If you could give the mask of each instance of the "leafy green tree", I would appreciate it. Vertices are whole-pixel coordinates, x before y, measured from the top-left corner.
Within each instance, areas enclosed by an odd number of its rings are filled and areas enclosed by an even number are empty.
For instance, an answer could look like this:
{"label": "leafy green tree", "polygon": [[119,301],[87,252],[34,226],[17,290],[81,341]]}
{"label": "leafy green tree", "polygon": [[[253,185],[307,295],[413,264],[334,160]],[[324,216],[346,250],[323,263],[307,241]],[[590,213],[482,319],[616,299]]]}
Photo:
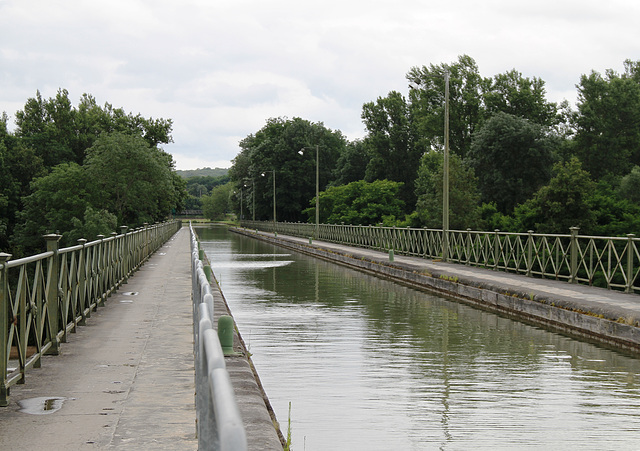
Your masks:
{"label": "leafy green tree", "polygon": [[581,231],[581,233],[589,233],[601,236],[625,236],[630,233],[640,234],[640,206],[629,199],[623,197],[606,181],[600,180],[597,184],[595,190],[590,193],[589,198],[590,207],[595,217],[595,224],[592,230]]}
{"label": "leafy green tree", "polygon": [[629,174],[628,174],[622,178],[619,187],[619,193],[621,197],[630,201],[635,204],[640,205],[640,166],[634,166]]}
{"label": "leafy green tree", "polygon": [[[480,223],[479,200],[480,196],[477,187],[477,180],[472,169],[464,164],[458,155],[452,154],[449,160],[449,224],[451,229],[477,228]],[[416,183],[416,192],[418,196],[416,215],[418,220],[416,226],[432,228],[442,228],[443,200],[443,167],[444,157],[441,152],[432,151],[427,153],[422,157]]]}
{"label": "leafy green tree", "polygon": [[[377,180],[371,183],[360,180],[345,185],[330,187],[325,191],[320,193],[320,222],[336,224],[341,223],[359,225],[373,225],[381,223],[387,218],[398,218],[403,216],[404,204],[398,196],[402,183],[385,180]],[[306,209],[305,213],[309,216],[309,221],[315,220],[315,201],[312,202],[313,207]]]}
{"label": "leafy green tree", "polygon": [[48,233],[59,233],[63,234],[62,245],[71,245],[70,231],[76,227],[75,219],[82,221],[89,206],[94,203],[91,180],[86,171],[79,165],[75,163],[64,163],[54,167],[48,175],[35,179],[32,184],[32,194],[24,198],[24,208],[19,214],[19,220],[14,237],[14,245],[20,255],[42,251],[44,244],[42,236]]}
{"label": "leafy green tree", "polygon": [[412,130],[408,105],[403,95],[393,90],[386,98],[379,97],[376,102],[370,102],[363,105],[362,118],[368,133],[365,143],[370,158],[366,170],[365,180],[371,182],[375,180],[389,180],[403,183],[400,195],[406,206],[412,209],[415,202],[415,195],[413,191],[413,186],[417,173],[417,168],[420,157],[420,151],[413,146]]}
{"label": "leafy green tree", "polygon": [[460,55],[456,63],[414,67],[405,75],[410,85],[409,97],[411,118],[417,139],[416,145],[420,148],[422,153],[431,149],[443,149],[444,143],[445,71],[450,73],[450,98],[449,103],[450,145],[452,151],[464,158],[470,149],[472,134],[484,116],[484,111],[482,94],[489,82],[480,76],[476,61],[467,55]]}
{"label": "leafy green tree", "polygon": [[559,146],[559,139],[543,127],[526,119],[500,112],[490,118],[474,135],[472,145],[468,155],[468,161],[478,177],[478,185],[483,203],[495,202],[499,211],[506,214],[511,213],[516,205],[525,201],[550,180],[555,151]]}
{"label": "leafy green tree", "polygon": [[335,172],[335,180],[331,183],[334,186],[344,185],[359,180],[365,179],[366,172],[370,157],[365,144],[363,140],[356,140],[348,143],[338,160]]}
{"label": "leafy green tree", "polygon": [[26,145],[35,149],[37,154],[43,161],[46,167],[51,167],[60,163],[72,161],[80,163],[81,159],[74,152],[74,112],[66,90],[60,89],[55,98],[43,100],[39,91],[36,93],[36,97],[28,99],[23,110],[16,112],[16,134],[25,140]]}
{"label": "leafy green tree", "polygon": [[580,158],[585,169],[597,180],[607,175],[621,176],[629,173],[634,165],[640,165],[640,63],[626,60],[624,73],[619,74],[612,70],[607,70],[605,76],[594,71],[589,75],[583,75],[578,86],[578,111],[573,120],[576,131],[574,142],[574,151]]}
{"label": "leafy green tree", "polygon": [[131,227],[140,225],[145,222],[153,222],[167,217],[183,197],[183,193],[177,192],[171,170],[172,166],[171,157],[158,149],[149,146],[148,142],[142,137],[115,132],[101,135],[88,150],[84,166],[91,181],[96,190],[97,204],[116,215],[119,224],[127,225]]}
{"label": "leafy green tree", "polygon": [[187,192],[192,195],[198,197],[208,194],[214,187],[226,184],[230,181],[230,177],[226,174],[222,176],[194,176],[185,179]]}
{"label": "leafy green tree", "polygon": [[545,82],[541,79],[536,77],[529,79],[514,69],[501,74],[495,75],[485,87],[483,94],[484,104],[486,110],[485,114],[487,118],[499,112],[505,113],[522,118],[534,123],[547,126],[557,125],[560,119],[557,105],[546,100]]}
{"label": "leafy green tree", "polygon": [[60,163],[69,162],[83,163],[86,151],[102,133],[119,132],[141,136],[151,148],[171,141],[172,120],[145,118],[140,115],[126,114],[123,109],[118,109],[107,103],[102,107],[98,106],[94,98],[86,93],[82,96],[78,108],[73,107],[67,89],[59,89],[55,97],[44,100],[38,90],[35,97],[27,100],[23,109],[16,113],[16,135],[24,140],[26,146],[34,149],[37,155],[43,160],[45,167],[50,168]]}
{"label": "leafy green tree", "polygon": [[542,233],[567,233],[572,226],[580,227],[582,233],[594,232],[596,224],[596,215],[593,209],[592,194],[596,189],[596,184],[591,178],[588,172],[582,169],[581,161],[574,157],[565,163],[556,163],[553,169],[554,175],[548,184],[539,189],[532,198],[517,207],[514,212],[514,227],[520,231],[532,230]]}
{"label": "leafy green tree", "polygon": [[233,185],[231,182],[224,185],[217,186],[212,190],[211,194],[202,198],[202,207],[204,216],[211,220],[220,220],[224,219],[225,215],[230,212],[232,207],[231,198],[233,191]]}
{"label": "leafy green tree", "polygon": [[93,240],[99,235],[103,235],[107,236],[112,232],[117,231],[117,217],[113,214],[104,209],[97,210],[88,205],[82,218],[75,217],[71,218],[72,228],[68,234],[70,244],[77,242],[78,239],[83,238],[89,240]]}
{"label": "leafy green tree", "polygon": [[254,134],[248,136],[240,142],[241,152],[233,161],[233,165],[229,172],[230,177],[235,186],[236,191],[245,184],[256,190],[244,189],[244,193],[249,199],[255,192],[256,220],[271,219],[273,212],[273,178],[275,169],[277,219],[284,221],[298,221],[303,220],[302,210],[315,195],[316,153],[316,145],[319,150],[319,183],[321,191],[331,182],[338,158],[346,146],[346,140],[340,132],[328,129],[321,123],[314,123],[298,118],[291,119],[271,118],[263,128]]}

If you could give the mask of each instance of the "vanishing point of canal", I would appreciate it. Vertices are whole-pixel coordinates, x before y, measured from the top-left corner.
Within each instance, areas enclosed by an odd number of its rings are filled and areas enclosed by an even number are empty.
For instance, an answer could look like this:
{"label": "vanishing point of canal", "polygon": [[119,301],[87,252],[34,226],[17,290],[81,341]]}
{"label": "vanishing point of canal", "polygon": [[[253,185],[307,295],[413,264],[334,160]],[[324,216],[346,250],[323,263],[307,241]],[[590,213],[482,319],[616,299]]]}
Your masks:
{"label": "vanishing point of canal", "polygon": [[285,435],[291,403],[292,448],[297,451],[356,450],[582,449],[597,450],[640,450],[640,359],[576,340],[369,275],[228,232],[223,226],[196,229]]}

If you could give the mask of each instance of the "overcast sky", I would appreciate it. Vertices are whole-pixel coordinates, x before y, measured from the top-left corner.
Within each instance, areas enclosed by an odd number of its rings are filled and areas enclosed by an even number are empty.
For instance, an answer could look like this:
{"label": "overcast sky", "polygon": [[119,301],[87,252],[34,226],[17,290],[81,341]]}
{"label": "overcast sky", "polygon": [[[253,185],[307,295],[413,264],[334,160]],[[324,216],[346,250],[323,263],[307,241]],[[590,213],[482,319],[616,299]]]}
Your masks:
{"label": "overcast sky", "polygon": [[365,135],[360,116],[362,104],[394,90],[407,94],[406,72],[413,66],[456,62],[458,55],[467,54],[476,60],[482,76],[489,77],[515,68],[527,77],[541,77],[546,83],[548,100],[576,102],[576,86],[581,75],[610,68],[622,72],[624,59],[640,60],[640,2],[636,0],[439,0],[331,0],[318,1],[289,0],[0,0],[0,112],[6,111],[13,123],[15,113],[39,89],[44,98],[54,97],[59,88],[66,88],[75,107],[83,93],[92,94],[101,105],[107,102],[135,114],[174,119],[173,143],[166,146],[179,168],[228,167],[239,151],[238,141],[261,128],[269,117],[300,117],[343,132],[350,140]]}

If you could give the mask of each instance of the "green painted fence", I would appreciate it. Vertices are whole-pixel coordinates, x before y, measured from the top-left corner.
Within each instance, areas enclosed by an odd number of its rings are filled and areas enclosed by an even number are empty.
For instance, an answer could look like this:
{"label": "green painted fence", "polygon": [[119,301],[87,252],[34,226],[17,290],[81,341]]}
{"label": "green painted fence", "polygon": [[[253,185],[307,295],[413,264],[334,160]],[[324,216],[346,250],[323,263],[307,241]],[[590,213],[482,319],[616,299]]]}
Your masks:
{"label": "green painted fence", "polygon": [[59,354],[60,343],[66,342],[68,333],[73,332],[116,290],[127,281],[128,277],[174,234],[182,227],[180,220],[128,230],[121,226],[121,234],[113,233],[109,237],[101,236],[96,241],[79,240],[79,245],[59,250],[58,245],[61,235],[46,235],[47,252],[11,261],[11,254],[0,253],[0,376],[0,406],[8,406],[10,386],[25,383],[25,373],[29,368],[40,367],[42,354]]}
{"label": "green painted fence", "polygon": [[434,259],[443,259],[443,243],[447,244],[447,262],[463,264],[522,274],[532,277],[549,278],[632,292],[640,292],[639,274],[640,270],[640,239],[631,234],[624,237],[606,237],[579,235],[579,228],[572,228],[569,234],[541,234],[530,231],[526,233],[490,232],[467,230],[463,231],[455,230],[448,231],[444,240],[442,229],[320,224],[316,232],[316,224],[302,223],[275,223],[268,221],[242,221],[242,227],[300,237],[307,237],[335,243],[384,251],[394,250],[394,254]]}

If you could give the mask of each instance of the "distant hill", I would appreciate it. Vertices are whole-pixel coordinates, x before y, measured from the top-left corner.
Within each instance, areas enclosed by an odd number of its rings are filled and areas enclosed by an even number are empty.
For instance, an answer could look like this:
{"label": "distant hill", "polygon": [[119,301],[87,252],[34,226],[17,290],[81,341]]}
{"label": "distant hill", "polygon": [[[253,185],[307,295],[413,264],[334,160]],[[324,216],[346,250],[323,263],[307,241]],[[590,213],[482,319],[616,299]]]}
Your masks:
{"label": "distant hill", "polygon": [[186,179],[193,177],[219,177],[227,175],[229,170],[224,168],[218,168],[212,169],[208,167],[192,170],[176,170],[177,174]]}

